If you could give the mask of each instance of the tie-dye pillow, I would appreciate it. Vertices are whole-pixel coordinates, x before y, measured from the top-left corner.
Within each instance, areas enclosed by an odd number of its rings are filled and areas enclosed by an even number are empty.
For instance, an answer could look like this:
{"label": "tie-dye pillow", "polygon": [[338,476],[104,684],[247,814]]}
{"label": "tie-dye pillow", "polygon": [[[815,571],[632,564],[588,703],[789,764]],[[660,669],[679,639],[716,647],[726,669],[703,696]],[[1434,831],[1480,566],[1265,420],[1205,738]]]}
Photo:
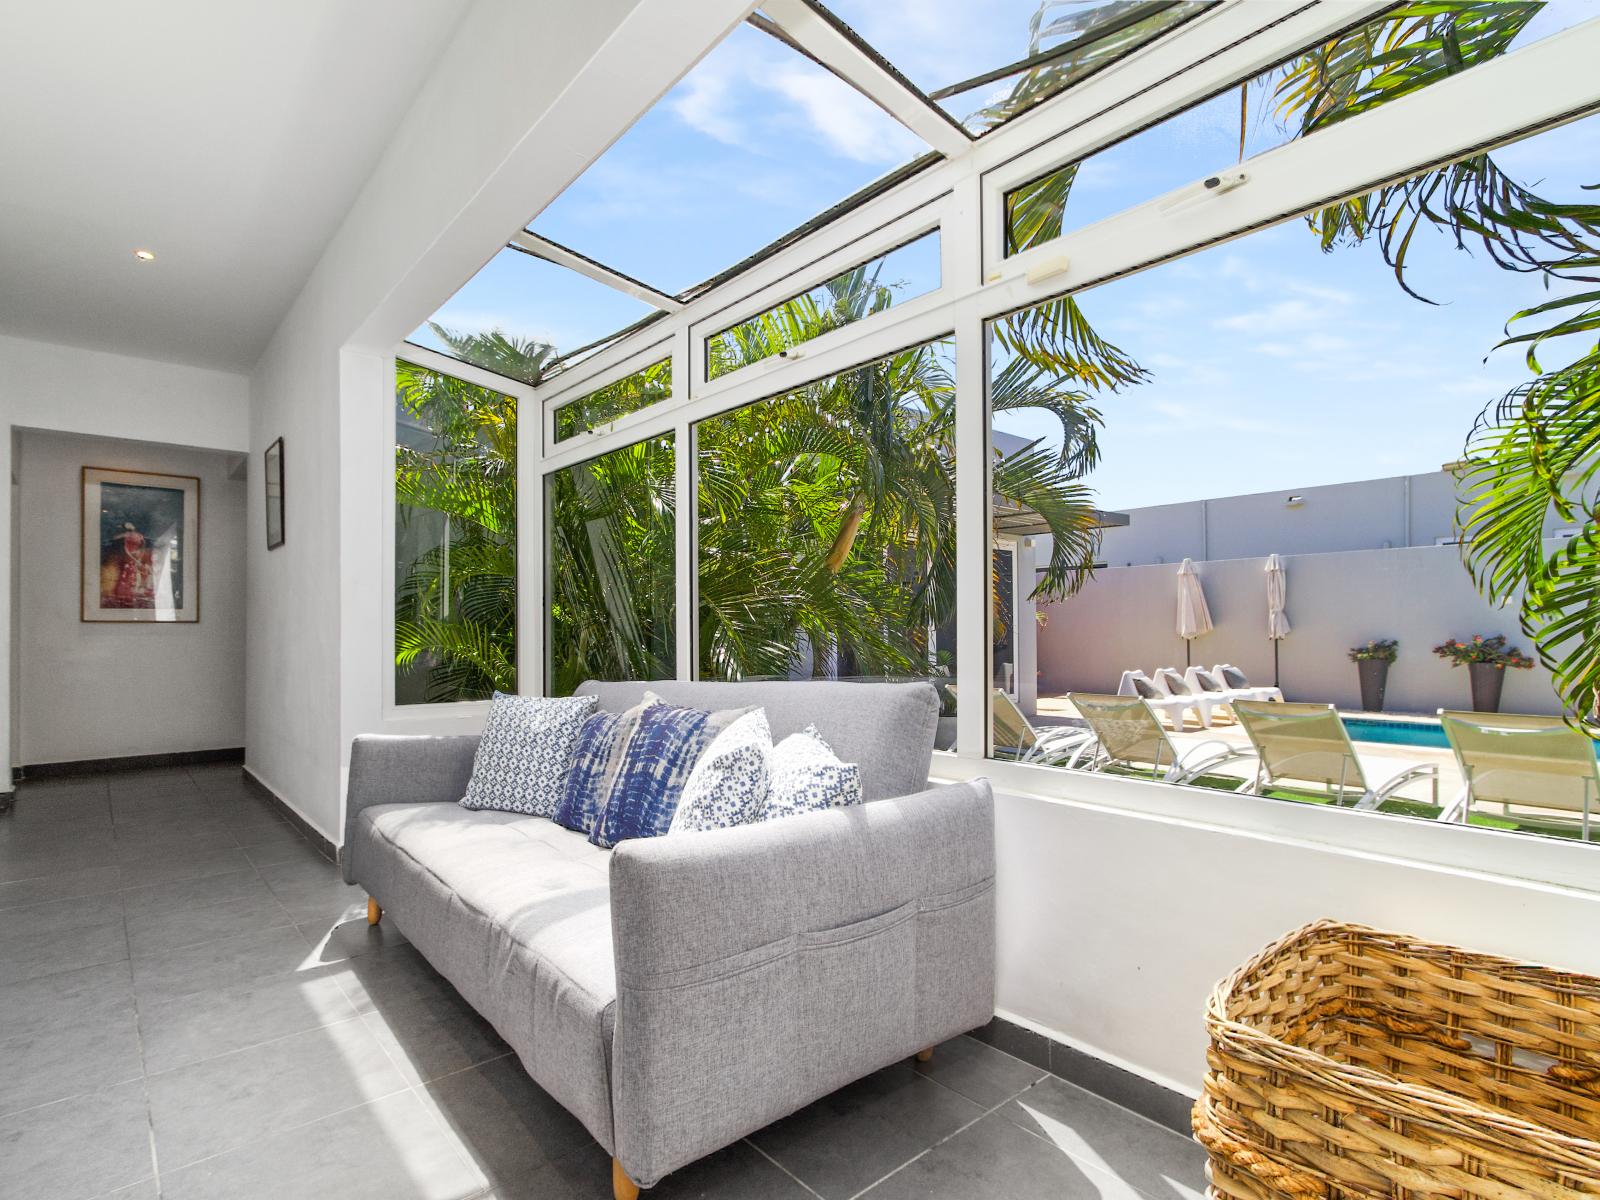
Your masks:
{"label": "tie-dye pillow", "polygon": [[646,693],[644,705],[631,729],[621,730],[614,760],[620,763],[600,804],[590,841],[607,849],[631,838],[659,836],[668,832],[685,785],[703,751],[720,732],[753,709],[710,712],[661,703],[652,693]]}
{"label": "tie-dye pillow", "polygon": [[590,836],[594,831],[600,812],[622,766],[623,756],[632,729],[647,706],[658,701],[648,694],[641,704],[620,714],[597,710],[587,718],[578,734],[562,797],[553,815],[555,822],[567,828]]}

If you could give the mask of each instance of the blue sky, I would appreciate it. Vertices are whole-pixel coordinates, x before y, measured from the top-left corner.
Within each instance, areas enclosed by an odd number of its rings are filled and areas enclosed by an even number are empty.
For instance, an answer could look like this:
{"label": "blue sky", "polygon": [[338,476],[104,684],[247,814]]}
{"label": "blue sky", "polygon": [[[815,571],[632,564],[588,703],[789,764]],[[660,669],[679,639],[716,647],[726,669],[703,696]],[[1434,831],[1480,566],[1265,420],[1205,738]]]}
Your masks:
{"label": "blue sky", "polygon": [[[1091,480],[1106,507],[1125,507],[1435,469],[1458,456],[1474,415],[1527,373],[1513,350],[1484,361],[1511,312],[1544,298],[1536,280],[1506,272],[1434,235],[1413,248],[1411,279],[1440,306],[1427,306],[1402,293],[1373,245],[1322,252],[1298,220],[1084,293],[1079,299],[1094,324],[1152,371],[1152,382],[1100,402],[1107,418],[1103,464]],[[530,225],[533,229],[671,293],[719,272],[925,149],[920,141],[831,75],[763,34],[741,25]],[[838,0],[837,12],[921,86],[931,89],[1025,54],[1034,0]],[[571,349],[615,331],[653,310],[573,272],[505,250],[441,308],[436,318],[455,329],[499,328]],[[1175,118],[1089,160],[1079,174],[1068,212],[1069,227],[1082,226],[1199,178],[1238,157],[1236,92]],[[1495,153],[1500,164],[1557,198],[1576,199],[1600,157],[1599,117]],[[1598,0],[1560,0],[1535,19],[1525,42],[1600,11]],[[1282,140],[1268,120],[1251,125],[1247,154]],[[1032,437],[1047,432],[1049,423],[1009,415],[1000,427]]]}

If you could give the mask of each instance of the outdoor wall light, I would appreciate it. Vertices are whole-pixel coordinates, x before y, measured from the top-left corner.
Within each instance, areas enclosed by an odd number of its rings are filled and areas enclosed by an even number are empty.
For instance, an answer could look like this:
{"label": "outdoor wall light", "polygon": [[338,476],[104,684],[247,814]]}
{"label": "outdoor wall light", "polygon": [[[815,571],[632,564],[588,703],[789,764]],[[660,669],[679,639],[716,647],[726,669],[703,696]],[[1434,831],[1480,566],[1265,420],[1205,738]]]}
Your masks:
{"label": "outdoor wall light", "polygon": [[154,252],[148,249],[140,248],[133,251],[133,255],[135,259],[141,262],[151,262],[155,260],[156,256]]}
{"label": "outdoor wall light", "polygon": [[1287,507],[1299,507],[1304,505],[1305,499],[1303,495],[1296,494],[1292,494],[1287,497],[1285,502]]}

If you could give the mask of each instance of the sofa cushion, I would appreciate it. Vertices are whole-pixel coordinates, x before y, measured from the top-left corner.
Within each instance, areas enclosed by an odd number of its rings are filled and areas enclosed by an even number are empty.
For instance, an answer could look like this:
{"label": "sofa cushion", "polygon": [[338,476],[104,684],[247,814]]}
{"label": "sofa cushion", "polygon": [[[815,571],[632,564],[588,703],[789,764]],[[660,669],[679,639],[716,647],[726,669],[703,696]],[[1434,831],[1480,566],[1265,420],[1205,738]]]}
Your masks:
{"label": "sofa cushion", "polygon": [[767,820],[835,807],[859,804],[863,798],[858,764],[842,763],[812,725],[803,731],[789,736],[775,746],[772,755],[769,790],[762,818]]}
{"label": "sofa cushion", "polygon": [[578,732],[595,706],[593,697],[536,698],[498,693],[494,694],[476,753],[466,792],[459,802],[466,808],[496,810],[550,817],[560,802]]}
{"label": "sofa cushion", "polygon": [[626,734],[642,709],[642,705],[623,713],[594,712],[585,721],[576,740],[572,759],[560,801],[552,815],[556,823],[567,829],[589,835],[593,831],[605,798],[621,765],[621,752],[626,742]]}
{"label": "sofa cushion", "polygon": [[355,829],[361,841],[362,881],[385,908],[385,914],[515,1049],[529,1074],[582,1121],[603,1145],[611,1146],[610,1060],[616,991],[608,880],[610,853],[547,820],[496,812],[475,812],[444,804],[375,805],[363,811]]}
{"label": "sofa cushion", "polygon": [[647,691],[643,708],[631,729],[622,731],[621,764],[602,803],[590,841],[608,848],[628,839],[659,836],[668,832],[685,784],[702,753],[720,732],[749,711],[743,709],[712,712],[663,703]]}
{"label": "sofa cushion", "polygon": [[764,710],[757,709],[743,715],[716,736],[690,774],[671,824],[670,833],[691,832],[733,827],[761,819],[767,801],[773,745]]}
{"label": "sofa cushion", "polygon": [[813,724],[842,761],[860,764],[863,798],[867,801],[921,792],[927,785],[939,708],[938,695],[930,683],[878,683],[803,680],[763,682],[670,681],[583,682],[576,692],[597,696],[600,710],[620,712],[638,703],[647,689],[668,703],[700,708],[760,707],[764,709],[775,741]]}

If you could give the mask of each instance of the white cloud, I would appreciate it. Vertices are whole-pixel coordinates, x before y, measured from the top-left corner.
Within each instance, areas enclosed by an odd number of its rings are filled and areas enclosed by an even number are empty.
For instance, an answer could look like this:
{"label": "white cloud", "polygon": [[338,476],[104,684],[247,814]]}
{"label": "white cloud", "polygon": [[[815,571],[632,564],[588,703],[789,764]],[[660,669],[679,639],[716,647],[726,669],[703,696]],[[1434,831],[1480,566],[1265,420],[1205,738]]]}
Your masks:
{"label": "white cloud", "polygon": [[704,61],[682,81],[669,100],[669,108],[690,127],[718,141],[733,145],[741,144],[744,128],[731,110],[730,95],[734,90],[734,80],[727,60],[713,56]]}
{"label": "white cloud", "polygon": [[914,156],[921,145],[905,130],[844,83],[828,74],[792,65],[767,74],[760,84],[799,106],[806,130],[835,152],[857,162],[895,164]]}

